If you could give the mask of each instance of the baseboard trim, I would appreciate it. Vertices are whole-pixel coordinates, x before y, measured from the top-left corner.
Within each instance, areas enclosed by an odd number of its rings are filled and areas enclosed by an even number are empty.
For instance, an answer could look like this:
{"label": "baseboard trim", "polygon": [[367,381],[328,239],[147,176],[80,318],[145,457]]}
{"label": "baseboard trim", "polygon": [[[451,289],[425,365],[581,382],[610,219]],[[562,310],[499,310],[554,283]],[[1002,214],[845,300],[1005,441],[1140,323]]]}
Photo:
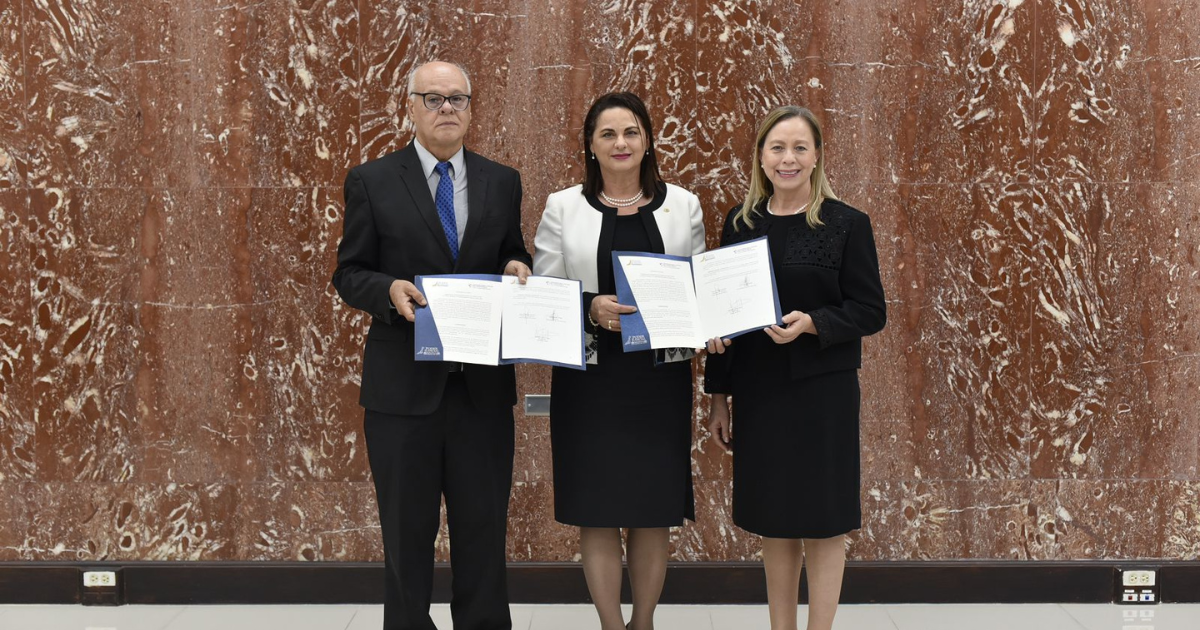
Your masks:
{"label": "baseboard trim", "polygon": [[[378,603],[382,601],[383,566],[376,563],[277,562],[208,562],[0,563],[0,604],[45,604],[100,603],[125,604],[315,604]],[[1200,561],[1145,561],[1051,562],[1021,561],[883,562],[848,562],[842,600],[846,603],[1111,603],[1118,569],[1149,568],[1158,570],[1162,601],[1172,603],[1200,603]],[[674,563],[669,567],[662,604],[748,604],[765,602],[765,585],[760,563]],[[514,603],[581,603],[589,601],[585,581],[578,563],[518,563],[509,566],[510,599]],[[108,597],[85,596],[81,578],[84,570],[119,571],[121,586]],[[445,564],[435,568],[434,598],[438,603],[450,600],[450,568]]]}

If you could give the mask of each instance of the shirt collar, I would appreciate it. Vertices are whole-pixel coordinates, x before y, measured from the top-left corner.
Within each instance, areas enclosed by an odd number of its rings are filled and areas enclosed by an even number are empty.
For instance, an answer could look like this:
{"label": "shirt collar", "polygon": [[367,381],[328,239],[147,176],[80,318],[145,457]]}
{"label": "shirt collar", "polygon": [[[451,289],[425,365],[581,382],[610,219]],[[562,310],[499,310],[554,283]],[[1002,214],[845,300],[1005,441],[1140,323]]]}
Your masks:
{"label": "shirt collar", "polygon": [[[439,160],[422,145],[419,140],[414,138],[414,143],[426,180],[431,177]],[[464,171],[464,148],[460,146],[460,149],[448,160],[451,165],[453,178],[459,178]]]}

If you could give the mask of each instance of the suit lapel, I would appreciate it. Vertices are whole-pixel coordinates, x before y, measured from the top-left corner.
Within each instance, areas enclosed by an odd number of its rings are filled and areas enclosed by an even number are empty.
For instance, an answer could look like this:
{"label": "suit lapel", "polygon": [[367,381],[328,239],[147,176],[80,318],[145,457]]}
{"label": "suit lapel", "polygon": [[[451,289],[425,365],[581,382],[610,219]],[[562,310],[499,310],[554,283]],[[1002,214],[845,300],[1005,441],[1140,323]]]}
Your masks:
{"label": "suit lapel", "polygon": [[451,259],[451,252],[433,199],[428,187],[428,182],[423,172],[415,146],[411,143],[400,152],[400,175],[418,213],[426,223],[447,259]]}
{"label": "suit lapel", "polygon": [[487,197],[488,178],[481,160],[477,159],[476,155],[468,151],[464,151],[464,167],[467,172],[468,204],[469,214],[467,224],[459,250],[459,261],[463,260],[468,250],[474,243],[489,211],[486,201]]}

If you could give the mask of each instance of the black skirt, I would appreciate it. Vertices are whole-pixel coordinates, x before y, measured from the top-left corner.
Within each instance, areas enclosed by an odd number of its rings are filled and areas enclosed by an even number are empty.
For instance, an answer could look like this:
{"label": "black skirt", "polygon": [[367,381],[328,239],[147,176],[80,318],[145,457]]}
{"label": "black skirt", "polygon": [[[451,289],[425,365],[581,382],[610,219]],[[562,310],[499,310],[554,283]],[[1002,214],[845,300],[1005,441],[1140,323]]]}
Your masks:
{"label": "black skirt", "polygon": [[622,353],[616,334],[601,331],[600,365],[590,365],[587,372],[555,367],[552,378],[551,418],[555,519],[564,524],[586,527],[625,528],[651,528],[680,526],[685,518],[695,520],[691,467],[693,383],[690,361],[654,365],[652,351]]}
{"label": "black skirt", "polygon": [[739,383],[734,387],[732,425],[733,447],[733,518],[735,525],[761,536],[777,538],[829,538],[861,528],[859,426],[860,390],[856,369],[822,374],[798,380],[780,380]]}

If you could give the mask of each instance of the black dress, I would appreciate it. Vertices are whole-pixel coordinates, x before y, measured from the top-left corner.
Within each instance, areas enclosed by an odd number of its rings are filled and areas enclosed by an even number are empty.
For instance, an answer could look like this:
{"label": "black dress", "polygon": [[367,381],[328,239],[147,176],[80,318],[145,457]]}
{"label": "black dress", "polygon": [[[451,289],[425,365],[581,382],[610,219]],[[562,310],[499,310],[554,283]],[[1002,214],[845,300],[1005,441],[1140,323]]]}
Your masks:
{"label": "black dress", "polygon": [[[624,353],[619,334],[598,329],[597,363],[584,371],[555,367],[552,374],[551,433],[554,481],[555,519],[564,524],[587,527],[626,528],[672,527],[681,525],[685,517],[694,520],[690,454],[693,395],[691,361],[655,364],[654,351]],[[611,260],[611,251],[652,251],[648,215],[615,216],[610,248],[601,243],[598,260]],[[598,274],[600,294],[615,294],[611,264]],[[652,212],[661,202],[643,207],[642,213]],[[596,211],[616,212],[594,203]]]}
{"label": "black dress", "polygon": [[859,432],[860,393],[857,370],[861,362],[861,338],[882,329],[887,317],[871,226],[866,215],[840,202],[828,201],[821,207],[824,225],[812,230],[803,214],[777,217],[762,211],[753,228],[730,229],[738,207],[728,215],[722,237],[723,246],[767,235],[783,313],[799,310],[812,316],[818,335],[803,334],[789,344],[777,344],[763,331],[740,335],[725,354],[707,357],[705,392],[732,394],[733,478],[733,518],[736,525],[758,535],[777,538],[828,538],[861,528]]}

